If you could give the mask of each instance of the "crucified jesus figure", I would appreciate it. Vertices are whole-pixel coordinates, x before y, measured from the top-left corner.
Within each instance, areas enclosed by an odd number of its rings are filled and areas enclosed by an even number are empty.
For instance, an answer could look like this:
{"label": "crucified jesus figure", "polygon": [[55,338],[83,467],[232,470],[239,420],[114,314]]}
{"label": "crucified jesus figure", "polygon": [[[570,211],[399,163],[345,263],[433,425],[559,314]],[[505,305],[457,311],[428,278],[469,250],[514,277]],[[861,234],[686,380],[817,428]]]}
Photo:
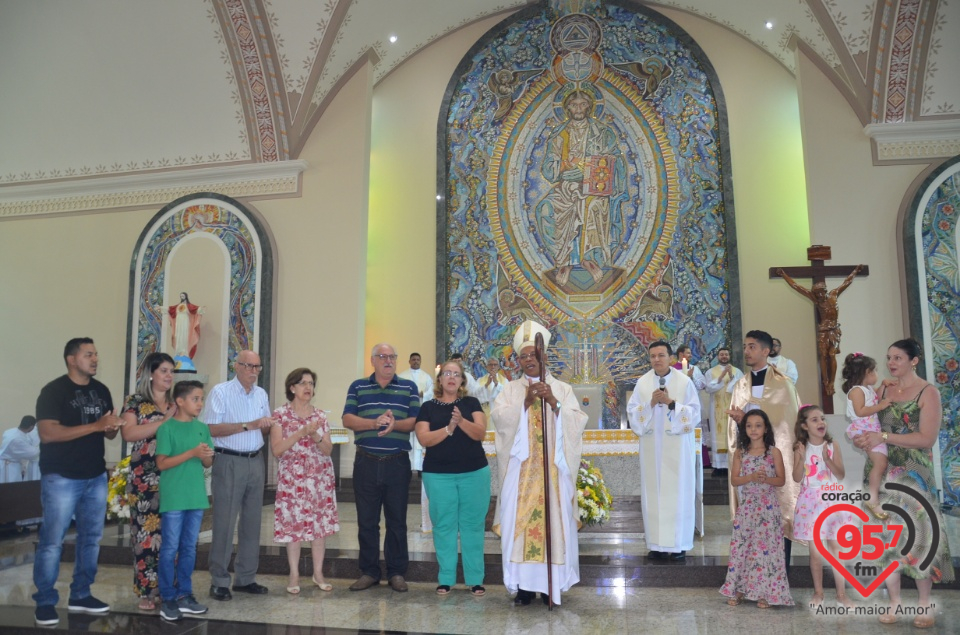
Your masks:
{"label": "crucified jesus figure", "polygon": [[838,287],[828,293],[825,280],[815,281],[810,290],[800,285],[780,268],[775,271],[795,290],[811,300],[815,306],[817,321],[817,336],[818,358],[821,379],[826,394],[830,396],[834,394],[834,385],[837,366],[836,356],[840,351],[841,330],[838,318],[838,308],[837,301],[840,294],[850,285],[861,270],[863,265],[857,265]]}

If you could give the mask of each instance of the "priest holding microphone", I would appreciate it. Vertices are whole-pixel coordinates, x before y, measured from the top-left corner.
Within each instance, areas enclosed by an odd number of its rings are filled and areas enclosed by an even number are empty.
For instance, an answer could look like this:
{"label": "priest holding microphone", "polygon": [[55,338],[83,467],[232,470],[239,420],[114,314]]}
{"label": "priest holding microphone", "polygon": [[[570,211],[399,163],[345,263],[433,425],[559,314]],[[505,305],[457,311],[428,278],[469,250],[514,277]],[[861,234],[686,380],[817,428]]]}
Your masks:
{"label": "priest holding microphone", "polygon": [[700,402],[694,382],[685,374],[670,366],[671,347],[666,341],[655,341],[647,347],[652,369],[639,379],[627,407],[628,418],[632,430],[640,437],[639,448],[641,471],[641,504],[649,559],[683,561],[686,551],[692,548],[695,518],[696,467],[695,456],[695,428],[700,420]]}

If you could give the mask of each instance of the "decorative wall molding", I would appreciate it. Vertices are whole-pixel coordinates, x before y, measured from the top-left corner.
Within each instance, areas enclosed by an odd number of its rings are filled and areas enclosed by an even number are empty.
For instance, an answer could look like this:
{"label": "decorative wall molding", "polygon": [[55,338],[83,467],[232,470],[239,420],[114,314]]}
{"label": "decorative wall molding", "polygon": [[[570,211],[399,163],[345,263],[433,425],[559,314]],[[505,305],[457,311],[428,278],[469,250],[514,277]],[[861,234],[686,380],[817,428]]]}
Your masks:
{"label": "decorative wall molding", "polygon": [[301,174],[307,167],[307,162],[300,160],[289,161],[166,171],[153,173],[0,187],[0,219],[51,214],[57,214],[160,205],[189,194],[202,191],[213,191],[235,198],[261,197],[299,193]]}
{"label": "decorative wall molding", "polygon": [[947,158],[960,154],[960,120],[947,120],[878,124],[870,124],[864,127],[865,134],[872,139],[876,149],[876,157],[878,161],[910,161]]}

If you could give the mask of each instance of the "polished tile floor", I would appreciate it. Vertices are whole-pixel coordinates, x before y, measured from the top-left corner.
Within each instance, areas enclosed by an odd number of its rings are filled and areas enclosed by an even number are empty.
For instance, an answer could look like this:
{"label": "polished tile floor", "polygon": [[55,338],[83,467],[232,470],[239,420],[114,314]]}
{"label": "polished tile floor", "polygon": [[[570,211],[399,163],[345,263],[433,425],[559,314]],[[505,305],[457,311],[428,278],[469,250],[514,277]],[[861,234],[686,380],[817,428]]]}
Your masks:
{"label": "polished tile floor", "polygon": [[[193,580],[198,599],[211,607],[208,615],[174,624],[163,623],[157,615],[138,613],[132,591],[130,566],[101,566],[94,589],[96,595],[113,606],[113,613],[101,618],[68,614],[65,605],[73,564],[64,562],[58,584],[61,593],[60,624],[53,630],[128,633],[286,634],[394,632],[433,633],[684,633],[762,632],[770,635],[781,633],[876,633],[912,631],[907,617],[900,626],[883,627],[864,612],[885,604],[882,592],[857,603],[861,614],[836,615],[832,601],[826,614],[816,614],[805,608],[813,589],[796,587],[792,592],[798,607],[758,610],[753,603],[729,608],[715,588],[663,588],[578,585],[563,596],[563,605],[550,612],[540,604],[515,608],[502,585],[487,584],[488,596],[474,599],[461,585],[445,598],[435,596],[433,583],[411,583],[409,593],[397,594],[384,585],[357,594],[347,590],[350,579],[330,579],[336,589],[330,594],[306,585],[299,597],[285,594],[286,575],[260,575],[257,580],[270,588],[266,596],[235,595],[231,602],[219,603],[205,597],[210,581],[207,571],[196,571]],[[32,555],[36,533],[0,538],[0,633],[33,632]],[[621,534],[579,533],[582,555],[645,555],[642,532]],[[706,538],[697,540],[692,555],[725,557],[729,552],[730,524],[726,506],[706,508]],[[960,591],[938,589],[934,595],[938,623],[933,632],[954,633],[960,610]],[[355,507],[348,502],[340,506],[341,532],[327,540],[329,549],[356,550]],[[410,505],[408,518],[410,552],[433,552],[432,538],[419,532],[420,506]],[[261,543],[273,546],[273,509],[264,507]],[[121,539],[125,529],[109,526],[105,542]],[[485,545],[489,553],[499,553],[499,541],[489,534]],[[916,601],[916,591],[904,591],[906,604]],[[802,558],[807,550],[796,544],[793,555]],[[209,532],[201,536],[201,542],[209,542]]]}

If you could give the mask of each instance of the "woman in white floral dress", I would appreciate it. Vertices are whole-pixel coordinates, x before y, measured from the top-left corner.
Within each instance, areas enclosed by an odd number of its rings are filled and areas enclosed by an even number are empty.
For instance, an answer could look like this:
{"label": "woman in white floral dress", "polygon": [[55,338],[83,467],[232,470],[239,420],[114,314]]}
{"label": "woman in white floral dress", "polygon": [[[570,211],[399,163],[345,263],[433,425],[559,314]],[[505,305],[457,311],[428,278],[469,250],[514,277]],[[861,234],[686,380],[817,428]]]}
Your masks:
{"label": "woman in white floral dress", "polygon": [[286,544],[290,570],[287,591],[292,594],[300,594],[299,565],[301,542],[310,542],[313,562],[313,582],[323,591],[332,591],[332,586],[325,581],[322,570],[325,550],[325,538],[340,530],[335,494],[335,475],[331,458],[332,444],[329,427],[324,413],[310,404],[315,392],[316,374],[308,368],[298,368],[288,375],[285,382],[286,396],[290,402],[274,411],[274,417],[280,423],[271,428],[271,452],[279,459],[278,478],[275,507],[275,525],[274,542]]}

